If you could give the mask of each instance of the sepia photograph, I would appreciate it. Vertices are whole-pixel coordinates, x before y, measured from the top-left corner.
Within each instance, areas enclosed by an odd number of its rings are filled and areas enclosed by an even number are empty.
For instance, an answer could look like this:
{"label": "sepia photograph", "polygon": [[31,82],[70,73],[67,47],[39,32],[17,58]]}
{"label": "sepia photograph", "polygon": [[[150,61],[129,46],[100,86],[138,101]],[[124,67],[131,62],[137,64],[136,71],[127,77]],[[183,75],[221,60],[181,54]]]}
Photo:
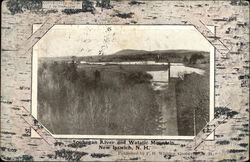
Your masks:
{"label": "sepia photograph", "polygon": [[[196,136],[211,119],[213,104],[211,86],[213,77],[211,71],[213,67],[213,48],[210,44],[193,26],[187,25],[56,25],[33,47],[33,67],[32,98],[33,102],[32,113],[53,135],[76,135],[91,135],[130,136],[160,137],[169,136]],[[41,25],[37,24],[33,26],[33,33]]]}

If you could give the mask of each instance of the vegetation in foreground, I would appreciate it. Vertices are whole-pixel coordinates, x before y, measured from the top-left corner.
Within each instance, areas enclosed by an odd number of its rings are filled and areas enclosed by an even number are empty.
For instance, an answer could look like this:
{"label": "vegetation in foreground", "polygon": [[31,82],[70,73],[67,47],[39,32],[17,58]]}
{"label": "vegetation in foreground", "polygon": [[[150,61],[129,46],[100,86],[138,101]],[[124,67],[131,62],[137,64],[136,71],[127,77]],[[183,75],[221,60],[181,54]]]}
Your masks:
{"label": "vegetation in foreground", "polygon": [[137,71],[126,73],[120,73],[109,71],[100,71],[93,69],[86,70],[77,68],[76,63],[62,63],[55,62],[51,64],[44,63],[40,64],[38,74],[38,120],[40,121],[55,134],[70,134],[121,135],[152,135],[161,134],[162,130],[161,129],[161,113],[155,98],[153,90],[150,83],[152,76],[144,72]]}

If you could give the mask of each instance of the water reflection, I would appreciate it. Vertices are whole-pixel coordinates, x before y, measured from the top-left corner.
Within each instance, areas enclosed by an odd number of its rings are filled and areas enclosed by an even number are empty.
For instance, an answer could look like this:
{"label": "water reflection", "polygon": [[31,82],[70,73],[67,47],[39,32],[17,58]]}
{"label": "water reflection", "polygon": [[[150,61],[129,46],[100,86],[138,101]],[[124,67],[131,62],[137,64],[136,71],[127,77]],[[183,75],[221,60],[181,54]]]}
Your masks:
{"label": "water reflection", "polygon": [[147,71],[148,75],[149,74],[153,77],[151,81],[152,86],[154,90],[165,90],[167,87],[169,80],[169,70],[165,70],[167,71]]}

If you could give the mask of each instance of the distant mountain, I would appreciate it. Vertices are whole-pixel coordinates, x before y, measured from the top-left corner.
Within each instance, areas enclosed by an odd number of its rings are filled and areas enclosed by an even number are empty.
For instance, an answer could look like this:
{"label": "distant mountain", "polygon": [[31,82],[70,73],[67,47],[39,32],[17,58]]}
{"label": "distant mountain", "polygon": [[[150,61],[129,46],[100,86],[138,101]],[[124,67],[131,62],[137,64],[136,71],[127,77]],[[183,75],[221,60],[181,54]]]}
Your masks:
{"label": "distant mountain", "polygon": [[98,62],[110,62],[114,61],[118,62],[129,61],[153,61],[164,62],[168,61],[173,62],[183,62],[184,57],[189,60],[192,55],[201,55],[205,57],[203,58],[208,58],[209,56],[209,52],[202,51],[182,50],[164,50],[148,51],[142,50],[124,49],[126,50],[122,50],[110,55],[89,56],[77,58],[81,61]]}
{"label": "distant mountain", "polygon": [[203,51],[186,50],[158,50],[152,51],[138,50],[128,49],[124,49],[126,50],[122,50],[115,53],[112,55],[133,55],[137,54],[135,55],[146,54],[195,54],[193,53],[209,54],[209,52]]}
{"label": "distant mountain", "polygon": [[[168,62],[174,62],[179,63],[187,61],[189,61],[192,56],[198,55],[199,58],[202,58],[205,62],[209,61],[209,52],[202,51],[184,50],[160,50],[150,51],[140,50],[127,49],[116,52],[115,54],[106,55],[87,56],[81,57],[70,56],[62,57],[52,57],[48,58],[44,57],[43,58],[39,58],[41,61],[45,59],[47,61],[52,61],[56,59],[58,61],[70,61],[74,59],[76,61],[81,62],[79,61],[94,62],[119,62],[140,61],[147,61]],[[200,57],[199,56],[203,55]]]}

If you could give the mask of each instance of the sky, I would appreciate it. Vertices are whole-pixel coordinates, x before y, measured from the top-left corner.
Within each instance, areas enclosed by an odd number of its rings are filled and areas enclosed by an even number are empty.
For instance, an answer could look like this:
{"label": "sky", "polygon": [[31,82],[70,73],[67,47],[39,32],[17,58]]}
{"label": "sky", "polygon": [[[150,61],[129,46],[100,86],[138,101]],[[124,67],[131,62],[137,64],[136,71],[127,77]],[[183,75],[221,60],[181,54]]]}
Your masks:
{"label": "sky", "polygon": [[[186,25],[55,25],[38,42],[33,49],[33,53],[38,55],[38,57],[49,57],[72,56],[92,56],[100,54],[107,55],[126,49],[143,50],[151,51],[158,50],[175,50],[182,49],[189,50],[210,51],[211,47],[210,43],[192,26]],[[36,23],[33,27],[33,32],[35,32],[41,25]],[[212,30],[214,28],[208,27]]]}

